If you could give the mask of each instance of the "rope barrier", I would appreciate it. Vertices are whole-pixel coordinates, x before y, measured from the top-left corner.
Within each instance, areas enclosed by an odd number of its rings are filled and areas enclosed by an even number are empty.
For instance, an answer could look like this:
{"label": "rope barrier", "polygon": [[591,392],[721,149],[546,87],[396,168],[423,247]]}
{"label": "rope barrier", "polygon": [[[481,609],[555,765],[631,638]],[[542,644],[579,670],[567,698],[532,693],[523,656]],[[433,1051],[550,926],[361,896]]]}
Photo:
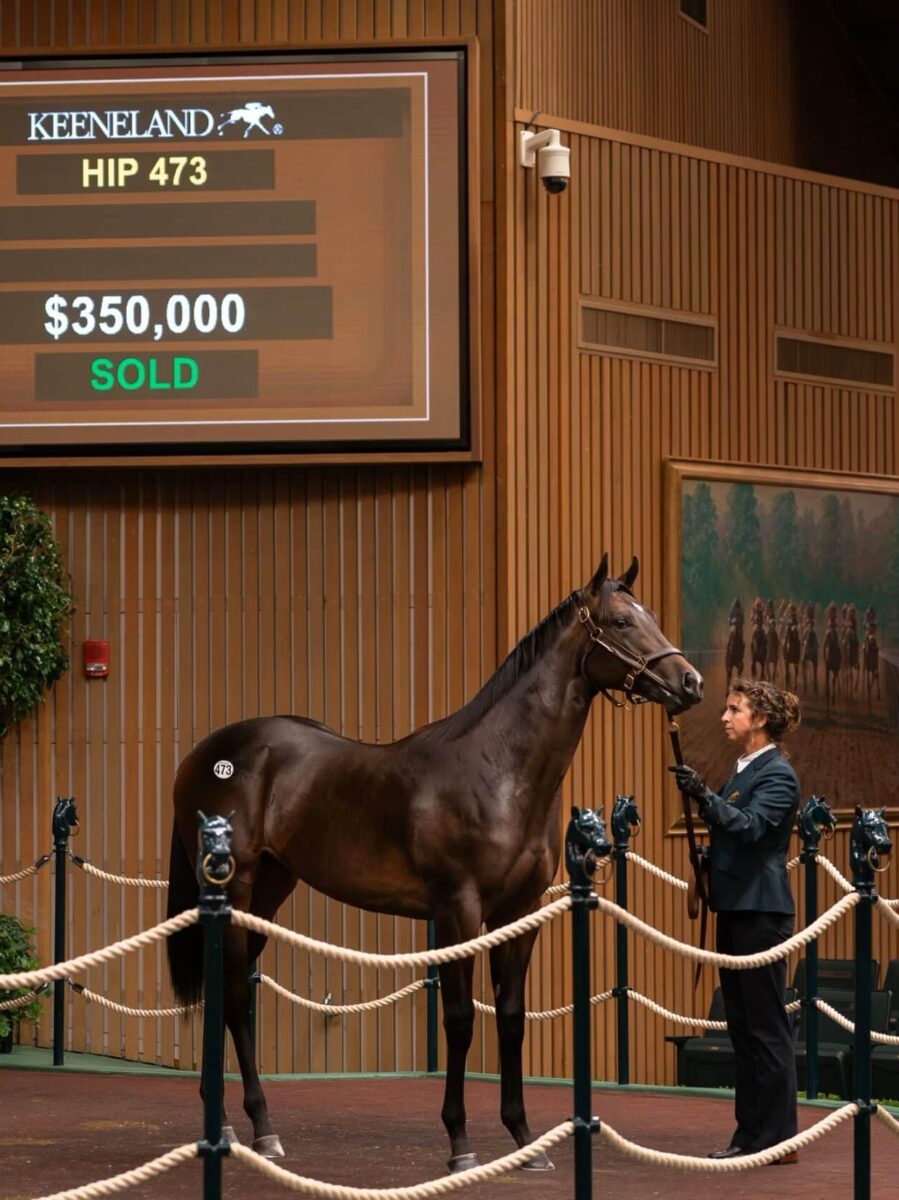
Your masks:
{"label": "rope barrier", "polygon": [[[661,946],[692,960],[737,970],[751,969],[778,961],[816,938],[856,905],[861,897],[854,890],[850,895],[845,896],[808,926],[777,946],[755,954],[739,956],[722,954],[697,948],[678,941],[659,931],[605,898],[597,897],[597,908]],[[899,914],[889,913],[890,917],[899,925]]]}
{"label": "rope barrier", "polygon": [[39,1200],[94,1200],[98,1197],[108,1196],[124,1190],[129,1187],[146,1182],[181,1164],[197,1156],[197,1143],[187,1143],[163,1155],[127,1172],[75,1188],[40,1197]]}
{"label": "rope barrier", "polygon": [[109,873],[98,868],[87,862],[78,856],[69,853],[69,857],[73,863],[86,873],[109,882],[114,882],[126,886],[143,887],[163,889],[167,889],[169,885],[167,880],[151,880],[140,878],[135,878]]}
{"label": "rope barrier", "polygon": [[335,946],[286,929],[242,911],[232,911],[232,923],[314,953],[360,965],[378,967],[425,966],[457,961],[502,944],[536,928],[571,908],[570,896],[565,896],[509,925],[455,945],[434,950],[395,954],[376,954]]}
{"label": "rope barrier", "polygon": [[786,867],[787,872],[794,870],[800,864],[802,860],[800,855],[787,862]]}
{"label": "rope barrier", "polygon": [[895,925],[899,928],[899,912],[895,911],[887,905],[878,902],[874,907],[875,911],[879,911],[889,922]]}
{"label": "rope barrier", "polygon": [[199,1001],[196,1005],[154,1009],[144,1009],[124,1006],[92,991],[82,985],[71,980],[67,981],[72,990],[86,999],[101,1006],[124,1015],[145,1018],[185,1017],[196,1011],[201,1011],[203,1006]]}
{"label": "rope barrier", "polygon": [[377,1009],[391,1004],[427,986],[428,980],[418,980],[387,996],[378,998],[372,1001],[341,1005],[319,1003],[291,992],[266,974],[260,974],[259,981],[294,1004],[332,1016],[352,1014]]}
{"label": "rope barrier", "polygon": [[[815,996],[814,1002],[816,1007],[837,1024],[851,1033],[855,1034],[855,1023],[820,998]],[[871,1030],[870,1039],[874,1042],[886,1044],[899,1045],[899,1037]]]}
{"label": "rope barrier", "polygon": [[35,999],[43,992],[44,988],[39,988],[34,990],[30,990],[21,996],[0,1003],[0,1011],[7,1011],[17,1009],[25,1006],[30,1003]]}
{"label": "rope barrier", "polygon": [[294,1192],[302,1192],[319,1200],[424,1200],[458,1191],[472,1185],[494,1179],[528,1162],[535,1154],[549,1150],[574,1133],[574,1123],[566,1120],[526,1146],[492,1162],[464,1171],[412,1186],[381,1188],[364,1188],[331,1184],[297,1175],[262,1157],[243,1145],[231,1145],[230,1155]]}
{"label": "rope barrier", "polygon": [[51,859],[52,855],[48,853],[43,855],[30,866],[10,875],[0,876],[0,885],[13,883],[37,873]]}
{"label": "rope barrier", "polygon": [[553,895],[560,895],[569,892],[569,885],[566,883],[558,883],[560,884],[550,885],[543,894],[548,896]]}
{"label": "rope barrier", "polygon": [[688,890],[689,886],[688,882],[672,875],[661,868],[632,851],[628,850],[625,854],[625,858],[655,876],[682,890]]}
{"label": "rope barrier", "polygon": [[815,860],[835,881],[846,893],[854,891],[853,885],[843,876],[836,866],[825,857],[818,855]]}
{"label": "rope barrier", "polygon": [[850,1103],[836,1110],[806,1130],[789,1139],[758,1152],[728,1159],[717,1159],[657,1151],[626,1139],[610,1126],[602,1122],[599,1132],[602,1137],[622,1153],[641,1162],[667,1166],[693,1172],[708,1172],[739,1173],[770,1164],[790,1153],[807,1147],[860,1111],[858,1105]]}
{"label": "rope barrier", "polygon": [[112,944],[100,950],[46,968],[13,974],[0,975],[0,991],[9,990],[55,981],[94,966],[103,964],[137,949],[143,948],[163,939],[173,933],[197,923],[199,919],[198,909],[194,908],[183,912],[142,933]]}
{"label": "rope barrier", "polygon": [[[559,1008],[542,1011],[524,1013],[526,1020],[540,1020],[551,1019],[572,1013],[575,1006],[571,1003]],[[590,997],[590,1005],[598,1005],[604,1003],[613,996],[614,992],[611,989],[603,993]],[[473,1004],[477,1010],[487,1014],[496,1014],[495,1006],[488,1005],[474,998]]]}
{"label": "rope barrier", "polygon": [[876,1117],[889,1129],[894,1133],[899,1134],[899,1120],[897,1120],[882,1105],[878,1105],[875,1111]]}

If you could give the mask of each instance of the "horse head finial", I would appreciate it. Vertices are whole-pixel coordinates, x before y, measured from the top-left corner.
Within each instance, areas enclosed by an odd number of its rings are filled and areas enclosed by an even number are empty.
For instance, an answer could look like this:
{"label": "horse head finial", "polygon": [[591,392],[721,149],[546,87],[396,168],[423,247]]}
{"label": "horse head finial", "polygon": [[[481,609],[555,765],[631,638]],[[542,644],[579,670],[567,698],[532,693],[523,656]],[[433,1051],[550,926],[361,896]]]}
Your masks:
{"label": "horse head finial", "polygon": [[827,803],[824,796],[816,794],[812,796],[800,811],[797,822],[798,831],[803,843],[803,849],[807,852],[817,851],[820,839],[831,840],[838,820]]}
{"label": "horse head finial", "polygon": [[853,875],[853,883],[863,890],[869,891],[873,885],[875,873],[881,873],[889,868],[892,848],[884,807],[877,809],[866,809],[856,806],[855,818],[850,835],[850,859]]}
{"label": "horse head finial", "polygon": [[57,797],[52,816],[52,829],[54,840],[58,843],[66,843],[69,837],[78,833],[80,827],[74,797]]}
{"label": "horse head finial", "polygon": [[199,882],[223,888],[233,877],[235,865],[231,850],[232,829],[229,818],[216,814],[206,817],[202,812],[198,812],[200,820],[199,841],[197,860],[197,872]]}
{"label": "horse head finial", "polygon": [[596,811],[572,806],[572,813],[566,836],[566,862],[572,888],[591,889],[598,859],[609,859],[612,847],[607,838],[602,806]]}
{"label": "horse head finial", "polygon": [[610,822],[614,843],[615,851],[622,853],[627,851],[630,839],[637,836],[641,826],[641,822],[634,795],[628,795],[618,794],[613,806]]}

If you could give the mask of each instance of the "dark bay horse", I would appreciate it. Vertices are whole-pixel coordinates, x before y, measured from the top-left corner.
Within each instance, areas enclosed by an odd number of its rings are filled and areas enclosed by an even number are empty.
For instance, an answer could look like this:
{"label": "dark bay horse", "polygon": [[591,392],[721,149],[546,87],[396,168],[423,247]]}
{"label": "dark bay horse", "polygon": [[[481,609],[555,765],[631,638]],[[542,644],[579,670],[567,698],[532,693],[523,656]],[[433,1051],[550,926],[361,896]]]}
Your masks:
{"label": "dark bay horse", "polygon": [[739,678],[742,674],[745,655],[745,649],[743,629],[743,622],[735,619],[731,624],[725,651],[726,688],[729,689],[732,674]]}
{"label": "dark bay horse", "polygon": [[800,638],[798,624],[792,619],[787,625],[783,643],[784,675],[784,685],[787,690],[796,690],[798,686],[798,679],[800,656]]}
{"label": "dark bay horse", "polygon": [[822,647],[825,671],[826,709],[828,713],[836,703],[839,676],[842,663],[842,655],[839,632],[834,619],[828,621]]}
{"label": "dark bay horse", "polygon": [[[605,556],[591,581],[562,602],[521,640],[476,696],[457,712],[389,745],[372,745],[349,740],[314,721],[288,715],[245,720],[213,732],[188,754],[176,774],[168,911],[172,915],[198,903],[194,860],[198,813],[231,815],[236,872],[228,890],[232,906],[270,920],[299,880],[340,902],[375,912],[434,921],[438,947],[475,937],[482,924],[496,929],[536,909],[557,868],[560,850],[560,787],[581,738],[594,697],[615,688],[638,702],[652,700],[674,714],[701,700],[702,678],[662,634],[654,618],[633,596],[637,559],[620,579],[610,579]],[[525,978],[535,934],[527,934],[490,952],[501,1070],[501,1118],[519,1147],[531,1142],[521,1086]],[[244,1085],[244,1108],[253,1125],[255,1149],[271,1158],[283,1155],[259,1081],[248,1025],[248,966],[258,958],[265,939],[230,924],[225,931],[225,1020],[233,1038]],[[466,1134],[464,1067],[473,1032],[472,958],[439,967],[448,1061],[442,1117],[451,1143],[450,1170],[464,1170],[477,1162]],[[183,1004],[195,1000],[202,989],[202,945],[195,926],[168,940],[168,954],[174,989]],[[529,1165],[537,1170],[551,1166],[545,1157]]]}
{"label": "dark bay horse", "polygon": [[862,659],[865,678],[868,707],[869,714],[872,708],[872,693],[876,686],[877,696],[880,700],[879,644],[876,633],[873,626],[869,625],[866,630],[862,651]]}
{"label": "dark bay horse", "polygon": [[751,675],[753,679],[763,679],[767,677],[766,672],[768,640],[765,630],[761,621],[754,621],[754,627],[750,643]]}

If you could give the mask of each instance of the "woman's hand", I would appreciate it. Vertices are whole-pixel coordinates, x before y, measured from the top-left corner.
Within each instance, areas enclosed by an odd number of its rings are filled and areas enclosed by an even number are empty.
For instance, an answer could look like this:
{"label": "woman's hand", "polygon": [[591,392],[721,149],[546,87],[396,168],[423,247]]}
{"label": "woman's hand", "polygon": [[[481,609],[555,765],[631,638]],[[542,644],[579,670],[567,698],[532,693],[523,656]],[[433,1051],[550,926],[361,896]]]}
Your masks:
{"label": "woman's hand", "polygon": [[671,766],[667,769],[674,774],[678,788],[684,793],[699,802],[705,801],[712,793],[700,775],[692,768],[685,764]]}

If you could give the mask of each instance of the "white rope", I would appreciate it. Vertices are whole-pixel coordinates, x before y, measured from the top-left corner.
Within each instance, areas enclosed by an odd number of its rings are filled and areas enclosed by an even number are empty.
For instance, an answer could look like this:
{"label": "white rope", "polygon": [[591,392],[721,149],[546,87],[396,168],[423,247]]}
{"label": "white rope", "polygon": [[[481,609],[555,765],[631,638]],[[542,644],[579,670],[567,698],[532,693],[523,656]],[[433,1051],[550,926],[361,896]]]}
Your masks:
{"label": "white rope", "polygon": [[889,922],[895,925],[899,928],[899,912],[895,911],[890,907],[879,902],[874,907],[875,911],[879,911]]}
{"label": "white rope", "polygon": [[899,1134],[899,1121],[890,1114],[882,1105],[878,1105],[875,1111],[876,1117],[881,1120],[884,1125],[894,1133]]}
{"label": "white rope", "polygon": [[802,860],[801,855],[799,855],[787,862],[786,867],[787,873],[793,870],[799,865]]}
{"label": "white rope", "polygon": [[202,1010],[203,1005],[199,1002],[195,1005],[155,1009],[145,1009],[124,1006],[69,980],[72,990],[81,995],[87,1000],[101,1006],[124,1015],[145,1018],[185,1017],[196,1011]]}
{"label": "white rope", "polygon": [[51,856],[47,854],[30,866],[10,875],[0,876],[0,885],[9,884],[20,880],[35,874],[49,861]]}
{"label": "white rope", "polygon": [[899,908],[899,898],[893,898],[889,899],[881,897],[878,903],[882,904],[891,909]]}
{"label": "white rope", "polygon": [[258,933],[284,941],[300,949],[360,965],[379,967],[417,967],[457,961],[504,943],[537,928],[571,908],[571,896],[565,896],[509,925],[473,939],[440,949],[399,954],[377,954],[335,946],[286,929],[242,911],[232,911],[232,922]]}
{"label": "white rope", "polygon": [[622,1153],[641,1162],[667,1166],[693,1172],[708,1172],[739,1173],[772,1163],[787,1154],[803,1149],[831,1131],[847,1119],[857,1114],[859,1109],[855,1103],[850,1103],[836,1110],[806,1130],[791,1138],[758,1152],[728,1159],[717,1159],[657,1151],[628,1140],[607,1124],[602,1123],[599,1132],[602,1137]]}
{"label": "white rope", "polygon": [[[855,1033],[855,1023],[824,1001],[819,997],[815,997],[815,1006],[837,1024],[851,1033]],[[871,1030],[870,1039],[874,1042],[893,1045],[899,1045],[899,1037]]]}
{"label": "white rope", "polygon": [[816,855],[816,861],[836,882],[841,887],[844,892],[848,893],[854,891],[853,885],[846,879],[832,862],[825,857],[820,855]]}
{"label": "white rope", "polygon": [[340,1005],[315,1002],[290,991],[265,974],[260,974],[259,981],[294,1004],[331,1016],[344,1015],[373,1010],[395,1003],[400,999],[414,993],[427,985],[428,980],[418,980],[391,994],[368,1002]]}
{"label": "white rope", "polygon": [[34,990],[30,990],[23,995],[13,999],[0,1003],[0,1011],[5,1011],[17,1009],[25,1006],[38,997],[38,993]]}
{"label": "white rope", "polygon": [[[728,955],[697,948],[678,941],[662,933],[612,902],[600,897],[595,900],[599,909],[654,942],[688,959],[737,970],[751,969],[776,962],[815,939],[857,904],[861,896],[854,890],[850,895],[844,896],[813,923],[778,945],[753,955]],[[899,915],[886,910],[894,921],[899,925]]]}
{"label": "white rope", "polygon": [[0,991],[27,987],[60,979],[122,956],[134,950],[148,946],[198,922],[200,912],[196,908],[185,911],[146,931],[127,939],[112,944],[98,951],[42,969],[12,974],[0,975]]}
{"label": "white rope", "polygon": [[169,885],[167,880],[153,880],[123,876],[106,872],[75,856],[69,855],[75,865],[87,873],[104,880],[127,886],[167,889]]}
{"label": "white rope", "polygon": [[699,1018],[694,1018],[681,1015],[666,1009],[654,1001],[639,992],[629,988],[627,992],[628,997],[643,1005],[658,1015],[679,1024],[706,1029],[726,1030],[727,1024],[723,1021],[715,1021]]}
{"label": "white rope", "polygon": [[558,883],[560,884],[552,885],[547,888],[544,894],[548,896],[553,895],[559,895],[569,892],[569,883]]}
{"label": "white rope", "polygon": [[94,1200],[94,1198],[112,1195],[132,1186],[146,1182],[160,1175],[174,1167],[197,1156],[197,1143],[187,1143],[132,1170],[115,1176],[61,1192],[43,1196],[38,1200]]}
{"label": "white rope", "polygon": [[[574,1004],[570,1003],[562,1007],[550,1010],[534,1012],[526,1012],[524,1017],[528,1020],[546,1020],[569,1014],[574,1011]],[[590,998],[590,1005],[598,1005],[604,1003],[613,996],[613,991],[609,990]],[[494,1006],[487,1005],[474,998],[473,1004],[476,1009],[486,1014],[495,1014],[496,1010]]]}
{"label": "white rope", "polygon": [[625,855],[628,860],[655,876],[682,890],[688,890],[689,886],[688,882],[670,874],[661,868],[632,851],[628,850]]}
{"label": "white rope", "polygon": [[254,1168],[262,1174],[295,1192],[302,1192],[319,1200],[424,1200],[458,1191],[472,1185],[496,1178],[526,1163],[537,1153],[548,1150],[574,1133],[574,1123],[567,1120],[526,1146],[497,1160],[471,1169],[412,1186],[381,1188],[363,1188],[331,1184],[298,1175],[286,1170],[242,1145],[231,1145],[230,1156]]}

